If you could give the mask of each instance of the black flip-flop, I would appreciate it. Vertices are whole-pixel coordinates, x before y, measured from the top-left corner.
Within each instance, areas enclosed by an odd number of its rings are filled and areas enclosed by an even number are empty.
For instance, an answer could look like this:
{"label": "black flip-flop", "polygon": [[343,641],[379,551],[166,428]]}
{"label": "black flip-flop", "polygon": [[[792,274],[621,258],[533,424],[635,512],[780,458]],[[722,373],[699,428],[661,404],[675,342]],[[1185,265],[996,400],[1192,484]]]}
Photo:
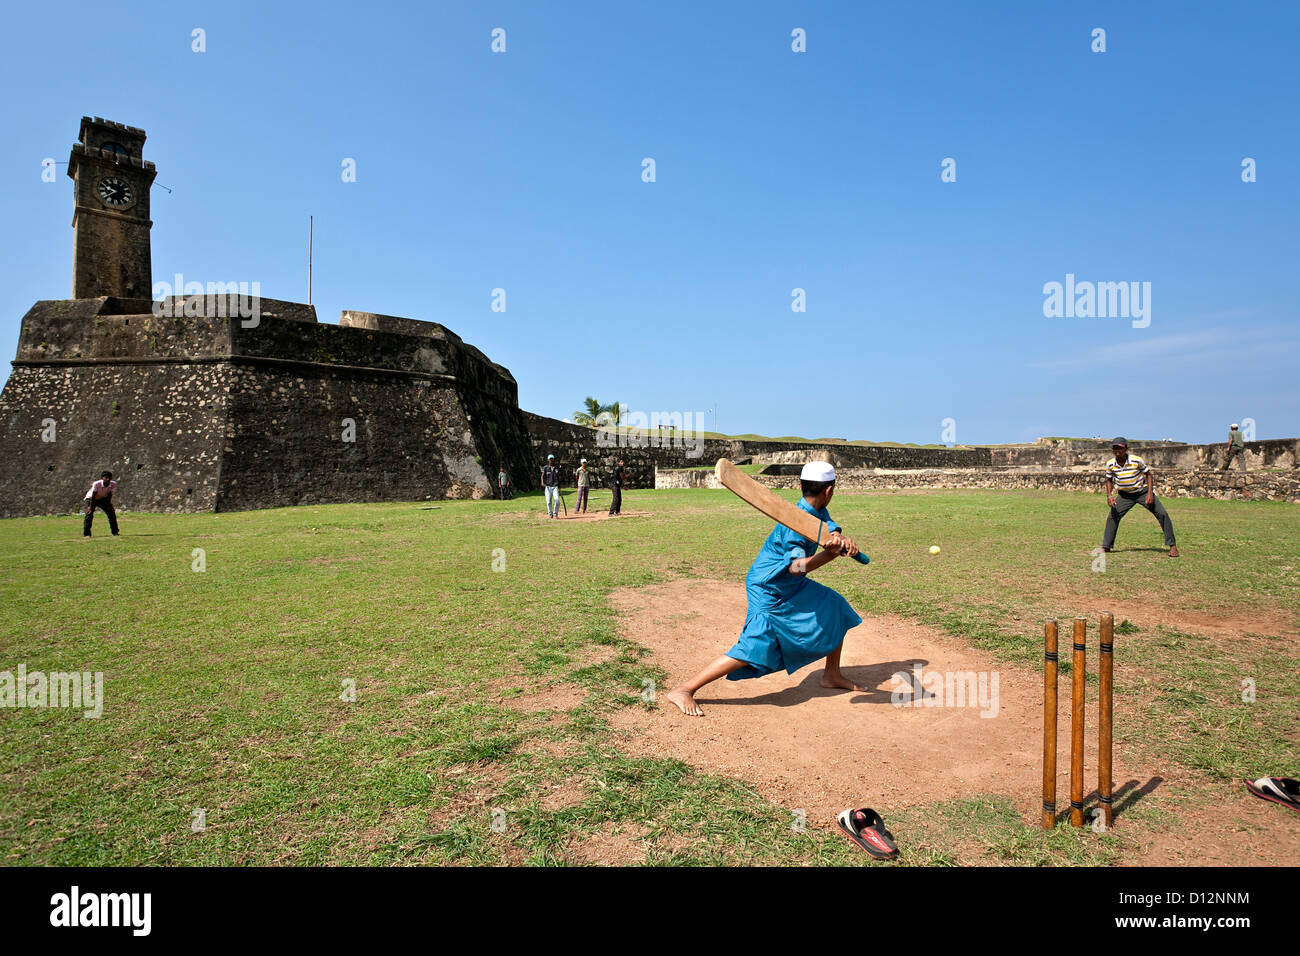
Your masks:
{"label": "black flip-flop", "polygon": [[877,812],[870,808],[845,809],[837,818],[837,824],[846,836],[876,859],[892,859],[898,856],[899,850],[893,839],[893,835],[885,828],[883,820]]}
{"label": "black flip-flop", "polygon": [[1253,781],[1249,780],[1243,780],[1248,791],[1260,798],[1274,802],[1300,813],[1300,781],[1291,778],[1269,777],[1263,777]]}

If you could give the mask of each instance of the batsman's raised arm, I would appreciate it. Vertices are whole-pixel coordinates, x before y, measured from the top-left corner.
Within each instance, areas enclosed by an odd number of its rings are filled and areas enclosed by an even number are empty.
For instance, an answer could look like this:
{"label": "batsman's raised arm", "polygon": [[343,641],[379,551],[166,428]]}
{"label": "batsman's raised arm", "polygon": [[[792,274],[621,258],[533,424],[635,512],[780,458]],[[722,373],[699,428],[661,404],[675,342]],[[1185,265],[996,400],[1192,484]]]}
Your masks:
{"label": "batsman's raised arm", "polygon": [[[831,526],[829,515],[823,517],[825,505],[829,502],[834,492],[834,471],[827,463],[813,463],[826,466],[828,478],[815,482],[801,478],[808,510],[781,497],[770,489],[759,484],[724,457],[717,462],[715,473],[723,485],[758,510],[782,525],[796,532],[808,541],[841,551],[860,563],[867,564],[869,559],[853,541]],[[806,496],[812,490],[812,499]]]}

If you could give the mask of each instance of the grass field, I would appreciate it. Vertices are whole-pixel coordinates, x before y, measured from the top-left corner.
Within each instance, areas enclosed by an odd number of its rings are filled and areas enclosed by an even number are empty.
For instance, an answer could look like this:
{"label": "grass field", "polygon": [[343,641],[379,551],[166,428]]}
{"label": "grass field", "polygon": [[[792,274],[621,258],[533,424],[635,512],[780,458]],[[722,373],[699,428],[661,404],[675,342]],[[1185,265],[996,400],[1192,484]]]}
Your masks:
{"label": "grass field", "polygon": [[[642,680],[667,680],[641,647],[619,635],[609,591],[694,575],[740,581],[768,527],[725,490],[632,491],[623,508],[650,515],[587,523],[541,521],[542,499],[310,507],[217,515],[122,515],[123,537],[80,538],[80,516],[0,521],[0,670],[103,671],[107,703],[98,721],[68,710],[0,709],[0,857],[6,864],[550,864],[583,861],[583,848],[624,826],[642,834],[646,863],[863,863],[866,857],[824,826],[794,833],[787,810],[766,802],[746,783],[699,773],[676,759],[627,757],[607,721],[617,709],[642,707]],[[1091,570],[1105,512],[1100,496],[1059,492],[953,492],[839,496],[830,510],[867,545],[870,569],[833,564],[818,575],[864,613],[898,614],[941,629],[1013,667],[1040,667],[1042,619],[1097,613],[1110,602],[1161,605],[1188,616],[1234,613],[1261,623],[1230,635],[1191,626],[1126,627],[1116,692],[1138,717],[1125,731],[1132,745],[1173,761],[1208,790],[1254,773],[1296,774],[1300,689],[1300,513],[1293,504],[1168,500],[1185,558],[1164,557],[1156,524],[1142,511],[1127,518],[1104,574]],[[1123,862],[1133,833],[1195,809],[1201,792],[1194,788],[1144,799],[1111,835],[1035,830],[1004,796],[902,808],[889,820],[913,863],[1069,864]],[[1254,703],[1241,700],[1245,677],[1258,686]]]}

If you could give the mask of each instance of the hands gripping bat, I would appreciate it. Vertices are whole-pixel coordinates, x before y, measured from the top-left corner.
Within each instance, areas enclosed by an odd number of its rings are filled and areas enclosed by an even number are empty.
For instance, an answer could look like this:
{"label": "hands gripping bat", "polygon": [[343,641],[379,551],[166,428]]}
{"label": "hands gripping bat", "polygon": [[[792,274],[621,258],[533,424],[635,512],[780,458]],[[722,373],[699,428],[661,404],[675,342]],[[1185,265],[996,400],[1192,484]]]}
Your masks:
{"label": "hands gripping bat", "polygon": [[[729,459],[718,459],[715,470],[716,475],[723,485],[765,515],[820,546],[828,533],[824,522],[759,484],[735,466]],[[870,561],[866,554],[859,552],[854,559],[865,565]]]}

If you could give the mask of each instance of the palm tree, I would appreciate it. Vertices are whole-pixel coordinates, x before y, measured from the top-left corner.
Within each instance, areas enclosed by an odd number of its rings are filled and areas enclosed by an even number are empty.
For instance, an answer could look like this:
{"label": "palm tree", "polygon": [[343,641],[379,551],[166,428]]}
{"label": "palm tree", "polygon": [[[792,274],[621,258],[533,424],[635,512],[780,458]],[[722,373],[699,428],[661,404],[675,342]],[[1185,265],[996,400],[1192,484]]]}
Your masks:
{"label": "palm tree", "polygon": [[596,398],[588,396],[584,401],[584,410],[576,411],[573,414],[573,420],[575,424],[581,425],[589,427],[594,427],[596,423],[596,418],[602,409],[602,407]]}
{"label": "palm tree", "polygon": [[610,420],[601,418],[607,413],[613,417],[613,421],[617,422],[621,416],[620,406],[618,402],[607,404],[601,404],[596,398],[588,396],[584,401],[584,409],[573,413],[573,420],[575,424],[591,427],[599,427],[603,421]]}

